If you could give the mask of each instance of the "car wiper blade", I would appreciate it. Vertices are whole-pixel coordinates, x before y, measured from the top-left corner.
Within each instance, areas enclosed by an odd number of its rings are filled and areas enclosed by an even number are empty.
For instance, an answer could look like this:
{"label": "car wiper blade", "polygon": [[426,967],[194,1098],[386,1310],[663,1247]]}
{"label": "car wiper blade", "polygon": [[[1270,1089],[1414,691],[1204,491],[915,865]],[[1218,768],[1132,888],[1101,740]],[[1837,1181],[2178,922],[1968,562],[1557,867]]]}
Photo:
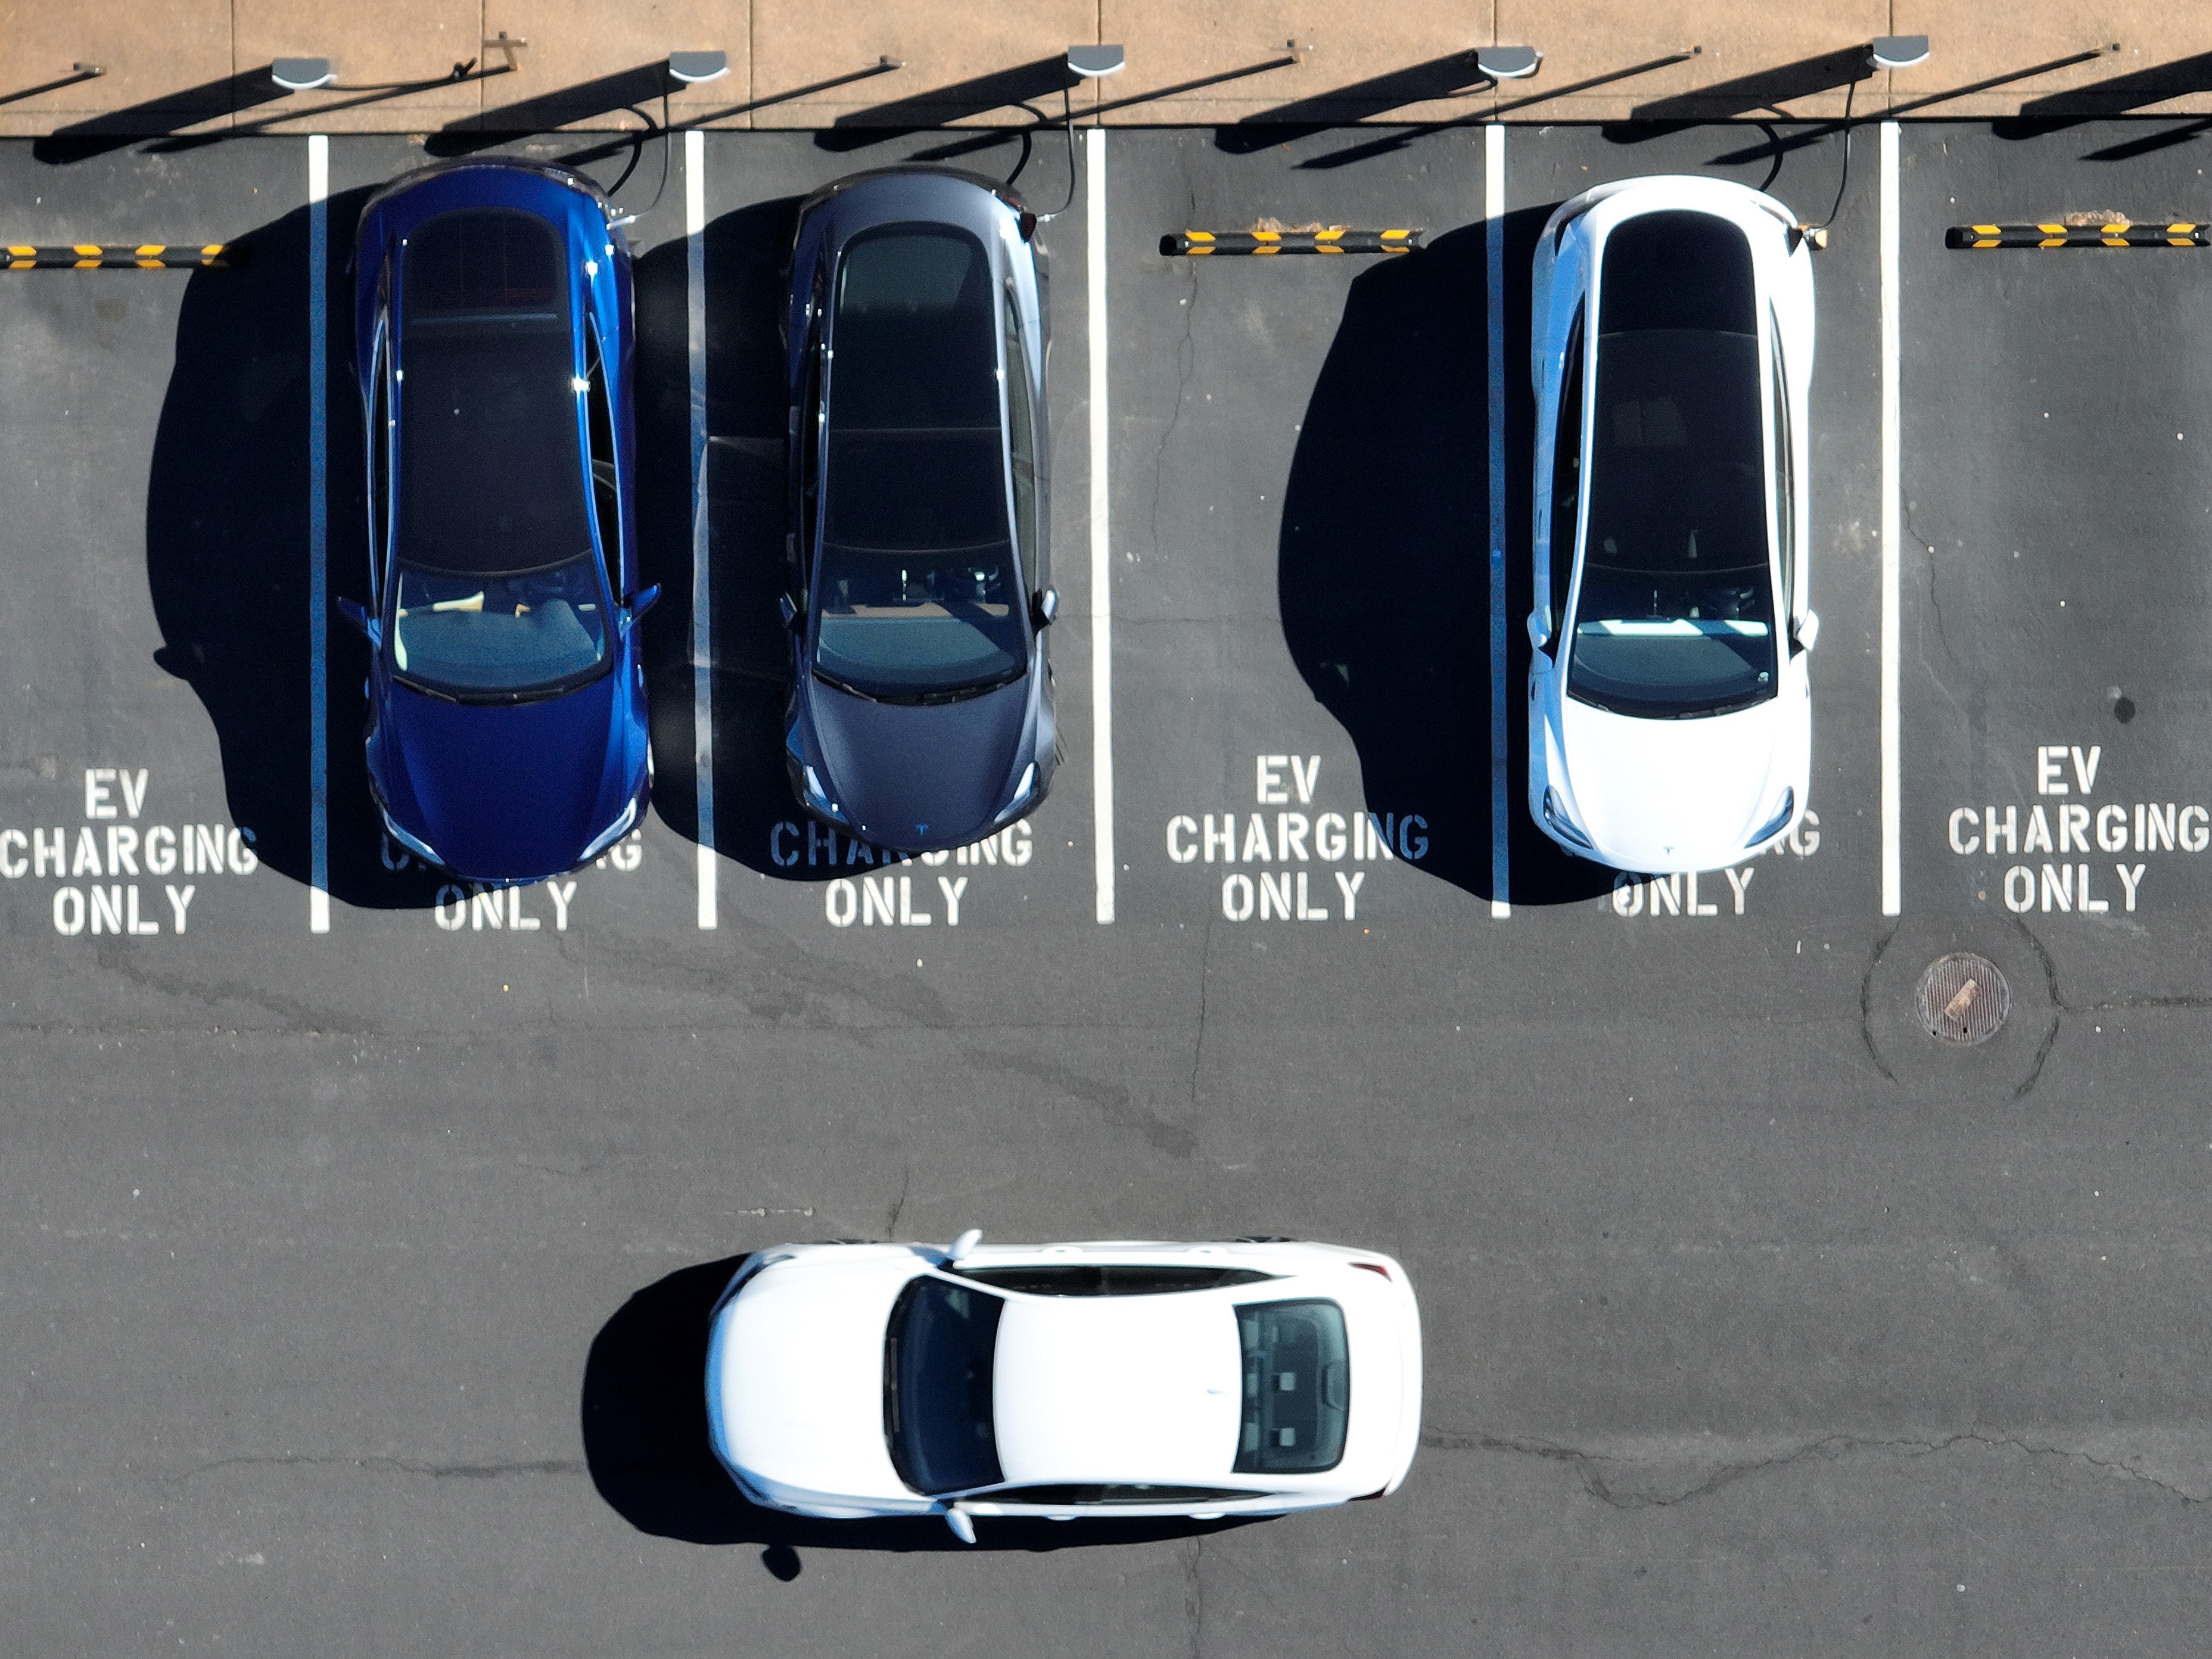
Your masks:
{"label": "car wiper blade", "polygon": [[817,667],[813,670],[814,677],[817,681],[857,698],[872,702],[880,702],[887,700],[830,675]]}

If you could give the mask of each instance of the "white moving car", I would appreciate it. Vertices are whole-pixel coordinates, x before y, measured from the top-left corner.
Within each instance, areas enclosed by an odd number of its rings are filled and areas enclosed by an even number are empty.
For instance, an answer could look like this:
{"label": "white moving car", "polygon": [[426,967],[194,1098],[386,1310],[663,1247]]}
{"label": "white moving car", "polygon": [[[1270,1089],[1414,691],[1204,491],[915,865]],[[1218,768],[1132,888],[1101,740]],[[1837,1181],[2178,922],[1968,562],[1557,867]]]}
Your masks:
{"label": "white moving car", "polygon": [[1809,243],[1788,210],[1768,196],[1730,182],[1696,177],[1651,177],[1603,185],[1563,204],[1547,223],[1534,263],[1533,368],[1536,411],[1528,806],[1540,828],[1568,853],[1628,871],[1660,873],[1718,869],[1767,851],[1804,813],[1809,781],[1811,722],[1807,662],[1819,625],[1808,604],[1807,435],[1814,328]]}
{"label": "white moving car", "polygon": [[746,1258],[714,1310],[705,1381],[714,1449],[747,1498],[797,1514],[842,1518],[940,1514],[962,1540],[975,1541],[974,1517],[1224,1516],[1270,1515],[1385,1495],[1402,1481],[1417,1445],[1420,1412],[1420,1338],[1415,1299],[1403,1268],[1389,1255],[1285,1240],[1205,1243],[1112,1243],[981,1247],[972,1231],[950,1247],[854,1243],[781,1246]]}

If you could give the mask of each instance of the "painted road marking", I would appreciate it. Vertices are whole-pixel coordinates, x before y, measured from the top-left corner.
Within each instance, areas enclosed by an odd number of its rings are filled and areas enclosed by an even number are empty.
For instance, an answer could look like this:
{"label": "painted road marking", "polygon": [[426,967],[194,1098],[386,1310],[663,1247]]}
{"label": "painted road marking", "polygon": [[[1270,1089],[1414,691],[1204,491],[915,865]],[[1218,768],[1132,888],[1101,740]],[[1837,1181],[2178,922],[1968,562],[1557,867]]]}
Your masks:
{"label": "painted road marking", "polygon": [[694,771],[696,817],[696,926],[704,930],[718,926],[717,870],[714,840],[713,652],[707,484],[706,315],[703,234],[705,228],[704,133],[695,130],[684,134],[684,172],[686,210],[690,442],[694,501],[692,528],[692,665],[694,684]]}
{"label": "painted road marking", "polygon": [[1116,919],[1111,700],[1111,565],[1109,540],[1108,356],[1106,289],[1106,173],[1104,131],[1094,126],[1085,135],[1087,335],[1090,432],[1089,435],[1091,667],[1096,921],[1109,925]]}
{"label": "painted road marking", "polygon": [[1504,224],[1505,186],[1505,128],[1495,122],[1485,127],[1485,206],[1487,261],[1488,313],[1487,325],[1490,509],[1492,915],[1498,920],[1510,915],[1510,898],[1507,659],[1504,390]]}
{"label": "painted road marking", "polygon": [[[1992,906],[1999,898],[2013,914],[2068,912],[2093,915],[2110,913],[2117,892],[2122,914],[2136,912],[2148,858],[2165,854],[2202,854],[2212,848],[2212,809],[2200,803],[2139,799],[2126,787],[2112,790],[2117,799],[2100,800],[2095,793],[2105,754],[2100,744],[2042,744],[2032,750],[2036,795],[2063,799],[1993,805],[1984,802],[1953,806],[1945,821],[1947,845],[1953,854],[1978,860],[1971,868],[1977,903]],[[2111,866],[2117,885],[2089,859],[2096,854],[2147,856],[2131,862],[2125,856]],[[2056,861],[2023,863],[2039,853]],[[1996,862],[2001,851],[2008,861],[2000,876]]]}
{"label": "painted road marking", "polygon": [[309,224],[309,479],[310,821],[311,860],[310,932],[319,934],[330,930],[328,854],[327,619],[327,319],[329,141],[326,136],[313,135],[307,138]]}
{"label": "painted road marking", "polygon": [[1900,561],[1902,531],[1899,280],[1899,125],[1885,121],[1880,129],[1880,254],[1881,384],[1881,913],[1887,917],[1901,912],[1901,809],[1899,757]]}

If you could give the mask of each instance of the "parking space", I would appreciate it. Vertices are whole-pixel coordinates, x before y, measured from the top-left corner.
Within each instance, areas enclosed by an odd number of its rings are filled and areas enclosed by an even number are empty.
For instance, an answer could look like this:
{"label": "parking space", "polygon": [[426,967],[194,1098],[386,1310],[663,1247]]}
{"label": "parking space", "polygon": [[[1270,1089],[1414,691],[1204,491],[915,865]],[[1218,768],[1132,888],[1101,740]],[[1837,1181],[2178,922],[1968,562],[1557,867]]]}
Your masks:
{"label": "parking space", "polygon": [[[1048,224],[1056,699],[1066,759],[1042,810],[983,845],[907,861],[804,819],[783,780],[781,265],[799,200],[857,167],[919,156],[1008,173],[1047,210],[1070,182],[1057,137],[712,132],[659,148],[598,137],[522,147],[588,167],[636,211],[639,429],[656,810],[640,834],[563,883],[478,895],[410,865],[377,834],[361,766],[361,647],[314,610],[314,161],[304,138],[119,149],[64,163],[0,149],[11,235],[240,240],[237,270],[0,276],[1,568],[0,887],[15,1151],[0,1178],[0,1326],[22,1366],[11,1502],[37,1589],[0,1593],[0,1614],[57,1645],[281,1647],[331,1608],[436,1648],[862,1650],[971,1643],[1285,1653],[1920,1651],[1939,1626],[1962,1651],[2191,1651],[2208,1463],[2199,1348],[2203,871],[2212,867],[2200,441],[2212,442],[2195,321],[2212,253],[1947,253],[1946,224],[2082,210],[2202,210],[2195,145],[2127,151],[2130,129],[1908,127],[1899,156],[1903,540],[1893,599],[1883,562],[1881,150],[1862,128],[1818,283],[1811,461],[1814,819],[1789,848],[1715,876],[1659,882],[1565,860],[1525,819],[1529,258],[1552,206],[1602,179],[1684,170],[1759,184],[1816,221],[1845,184],[1841,137],[1729,127],[1109,133],[1091,198]],[[948,1237],[973,1224],[996,1237],[1300,1234],[1389,1249],[1420,1287],[1428,1358],[1425,1449],[1393,1501],[1240,1529],[983,1539],[796,1526],[737,1499],[696,1422],[702,1309],[733,1254],[797,1237]],[[418,142],[362,136],[327,147],[324,585],[362,595],[361,435],[344,331],[350,228],[366,192],[423,158]],[[1158,238],[1259,219],[1427,230],[1407,257],[1176,260]],[[1969,946],[2011,976],[2012,1021],[1978,1048],[1936,1044],[1912,999],[1930,957]],[[1883,778],[1899,767],[1902,915],[1883,915]],[[1899,635],[1898,738],[1884,752],[1884,605]],[[1104,453],[1091,453],[1093,360],[1105,367]],[[320,853],[313,707],[327,699]]]}
{"label": "parking space", "polygon": [[[1505,137],[1498,365],[1504,419],[1495,459],[1506,486],[1504,613],[1492,601],[1492,443],[1486,132],[1461,128],[1398,146],[1325,132],[1224,145],[1207,133],[1144,136],[1120,143],[1114,210],[1123,218],[1111,327],[1160,346],[1116,356],[1115,557],[1121,705],[1150,740],[1117,757],[1133,914],[1187,922],[1498,917],[1501,899],[1536,926],[1769,915],[1805,921],[1862,915],[1878,856],[1878,760],[1869,720],[1879,592],[1868,511],[1876,459],[1875,233],[1870,198],[1850,202],[1817,268],[1820,349],[1811,463],[1814,591],[1828,643],[1817,665],[1814,800],[1804,830],[1784,851],[1725,872],[1651,882],[1565,858],[1527,819],[1525,802],[1528,477],[1528,272],[1538,233],[1559,201],[1612,178],[1698,171],[1771,186],[1807,217],[1826,214],[1838,189],[1841,142],[1785,149],[1702,131],[1648,134],[1563,127]],[[1259,218],[1429,229],[1419,258],[1171,259],[1151,252],[1161,232],[1243,226]],[[1507,736],[1503,823],[1493,815],[1492,714]],[[1507,708],[1493,711],[1493,641],[1500,638]]]}
{"label": "parking space", "polygon": [[2197,253],[2157,249],[2085,259],[2044,251],[2000,255],[1944,250],[1940,224],[2048,220],[2073,210],[2116,210],[2142,221],[2203,200],[2203,158],[2191,145],[2152,149],[2115,164],[2112,131],[2076,128],[2026,142],[1971,127],[1910,133],[1903,173],[1911,239],[1904,290],[1917,347],[1907,363],[1904,687],[1906,726],[1905,900],[1909,910],[2021,922],[2067,963],[2081,958],[2084,933],[2102,933],[2098,956],[2123,939],[2140,972],[2198,978],[2186,938],[2212,897],[2212,759],[2203,663],[2212,639],[2212,580],[2203,562],[2212,399],[2201,327],[2212,270]]}

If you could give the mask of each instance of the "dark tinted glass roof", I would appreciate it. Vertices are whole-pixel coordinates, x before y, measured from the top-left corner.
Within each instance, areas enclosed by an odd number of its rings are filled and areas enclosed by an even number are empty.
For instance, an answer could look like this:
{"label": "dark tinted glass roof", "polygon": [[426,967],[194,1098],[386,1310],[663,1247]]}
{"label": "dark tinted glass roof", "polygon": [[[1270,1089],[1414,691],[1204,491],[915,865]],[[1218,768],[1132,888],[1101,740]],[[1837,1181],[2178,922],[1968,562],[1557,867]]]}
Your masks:
{"label": "dark tinted glass roof", "polygon": [[1601,274],[1601,335],[1656,330],[1714,331],[1749,335],[1756,332],[1753,274],[1750,246],[1741,230],[1726,220],[1702,212],[1664,211],[1631,218],[1616,228],[1605,240]]}
{"label": "dark tinted glass roof", "polygon": [[457,313],[565,312],[565,284],[561,283],[558,249],[553,226],[534,215],[512,210],[465,210],[431,218],[409,235],[406,253],[406,300],[409,311],[417,316]]}
{"label": "dark tinted glass roof", "polygon": [[404,255],[400,331],[398,552],[406,561],[434,570],[494,574],[538,568],[574,557],[592,548],[567,292],[552,226],[532,215],[500,210],[465,210],[434,218],[410,236]]}
{"label": "dark tinted glass roof", "polygon": [[901,225],[866,233],[847,244],[841,268],[832,333],[831,429],[998,428],[996,329],[988,256],[975,237],[950,227]]}

